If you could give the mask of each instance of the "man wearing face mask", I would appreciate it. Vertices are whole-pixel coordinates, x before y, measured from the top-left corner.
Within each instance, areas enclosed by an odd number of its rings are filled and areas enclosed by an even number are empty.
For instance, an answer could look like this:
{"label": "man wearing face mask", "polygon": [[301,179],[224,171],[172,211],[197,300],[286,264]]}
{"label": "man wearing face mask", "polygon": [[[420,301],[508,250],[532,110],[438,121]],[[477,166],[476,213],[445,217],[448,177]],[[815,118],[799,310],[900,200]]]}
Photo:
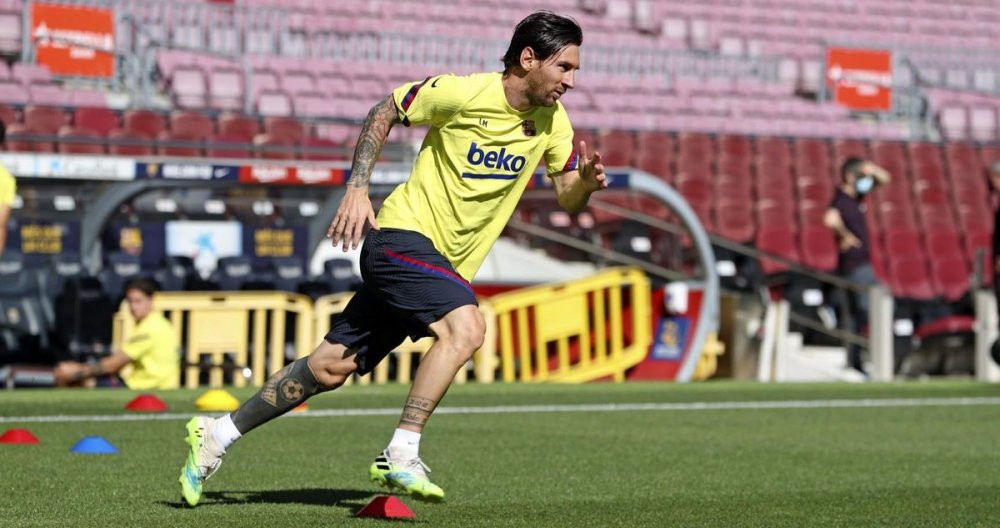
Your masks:
{"label": "man wearing face mask", "polygon": [[[863,205],[864,198],[877,186],[886,184],[891,180],[888,172],[872,162],[851,156],[841,166],[841,180],[831,204],[824,217],[824,224],[836,233],[838,240],[839,249],[838,274],[860,286],[872,286],[880,283],[870,262],[869,246],[869,236],[865,220]],[[851,300],[851,313],[853,321],[853,331],[858,332],[868,317],[868,299],[866,294],[854,293]],[[863,372],[859,346],[851,345],[848,350],[848,363],[850,367]]]}

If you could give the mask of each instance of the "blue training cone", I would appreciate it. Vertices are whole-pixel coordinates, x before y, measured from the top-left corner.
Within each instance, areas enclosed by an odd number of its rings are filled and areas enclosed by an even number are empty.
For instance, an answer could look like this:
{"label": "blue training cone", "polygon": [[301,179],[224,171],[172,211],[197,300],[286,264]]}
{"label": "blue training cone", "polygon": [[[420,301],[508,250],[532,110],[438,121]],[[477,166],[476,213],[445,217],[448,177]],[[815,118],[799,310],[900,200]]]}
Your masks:
{"label": "blue training cone", "polygon": [[117,448],[101,436],[89,436],[83,438],[74,445],[70,450],[72,452],[84,454],[114,454],[118,452]]}

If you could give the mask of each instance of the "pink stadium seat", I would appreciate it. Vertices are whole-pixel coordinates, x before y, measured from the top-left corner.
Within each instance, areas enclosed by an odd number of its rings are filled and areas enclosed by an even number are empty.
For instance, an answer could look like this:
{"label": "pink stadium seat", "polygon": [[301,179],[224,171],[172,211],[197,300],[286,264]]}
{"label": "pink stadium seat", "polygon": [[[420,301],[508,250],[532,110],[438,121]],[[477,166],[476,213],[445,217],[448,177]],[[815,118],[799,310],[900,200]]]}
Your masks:
{"label": "pink stadium seat", "polygon": [[60,106],[65,106],[69,104],[69,97],[67,93],[63,91],[61,86],[54,84],[41,84],[35,83],[28,86],[28,93],[31,104],[39,105]]}
{"label": "pink stadium seat", "polygon": [[[132,130],[115,129],[109,132],[108,137],[109,141],[108,150],[110,154],[126,156],[148,156],[153,154],[154,150],[152,143],[152,136],[140,131]],[[146,142],[145,144],[141,143],[136,143],[130,144],[127,142]]]}
{"label": "pink stadium seat", "polygon": [[287,71],[280,78],[280,89],[292,95],[303,93],[311,93],[317,91],[317,85],[314,76],[308,72],[304,71]]}
{"label": "pink stadium seat", "polygon": [[124,129],[131,133],[138,133],[139,135],[148,139],[158,137],[160,133],[166,129],[166,124],[164,116],[157,112],[149,110],[126,110],[123,114],[123,119]]}
{"label": "pink stadium seat", "polygon": [[175,104],[180,108],[188,108],[197,109],[204,108],[207,102],[206,97],[207,91],[204,72],[199,68],[191,66],[184,66],[176,69],[171,78],[171,91],[173,92]]}
{"label": "pink stadium seat", "polygon": [[282,92],[263,92],[257,95],[256,102],[257,111],[262,115],[271,116],[287,117],[292,115],[292,106],[291,101],[288,95]]}
{"label": "pink stadium seat", "polygon": [[58,108],[46,106],[30,106],[25,108],[24,113],[24,122],[27,127],[45,134],[55,135],[59,130],[69,122],[65,112]]}
{"label": "pink stadium seat", "polygon": [[224,110],[242,110],[244,106],[244,81],[242,71],[224,68],[210,71],[208,79],[208,91],[209,105],[214,108]]}
{"label": "pink stadium seat", "polygon": [[119,127],[118,118],[114,111],[107,108],[79,107],[74,110],[74,115],[73,120],[76,128],[92,131],[100,136],[104,137],[112,130]]}
{"label": "pink stadium seat", "polygon": [[22,41],[22,20],[22,16],[20,11],[15,12],[5,11],[0,13],[0,52],[10,54],[20,52]]}
{"label": "pink stadium seat", "polygon": [[105,154],[105,146],[99,142],[79,142],[81,138],[87,140],[96,141],[102,139],[102,135],[87,129],[74,128],[69,126],[65,126],[58,132],[59,140],[57,144],[58,152],[70,154]]}
{"label": "pink stadium seat", "polygon": [[320,93],[300,93],[292,96],[292,102],[295,115],[302,117],[332,117],[337,115],[337,108],[333,100]]}
{"label": "pink stadium seat", "polygon": [[231,114],[224,114],[218,118],[218,126],[220,135],[231,136],[237,137],[248,144],[252,142],[254,137],[261,131],[259,122],[255,118]]}
{"label": "pink stadium seat", "polygon": [[170,116],[170,132],[175,135],[183,137],[194,138],[198,140],[206,140],[214,131],[214,124],[211,118],[204,114],[187,111],[175,111]]}
{"label": "pink stadium seat", "polygon": [[14,63],[11,69],[11,78],[20,83],[26,85],[36,82],[52,82],[52,76],[47,66],[24,63]]}
{"label": "pink stadium seat", "polygon": [[29,99],[27,91],[23,85],[13,82],[0,82],[0,102],[11,104],[27,104]]}
{"label": "pink stadium seat", "polygon": [[244,136],[225,134],[219,134],[210,136],[207,143],[207,156],[215,158],[230,158],[239,159],[252,157],[252,140],[247,140]]}
{"label": "pink stadium seat", "polygon": [[107,107],[107,92],[96,90],[72,90],[67,92],[69,99],[69,105],[76,107]]}

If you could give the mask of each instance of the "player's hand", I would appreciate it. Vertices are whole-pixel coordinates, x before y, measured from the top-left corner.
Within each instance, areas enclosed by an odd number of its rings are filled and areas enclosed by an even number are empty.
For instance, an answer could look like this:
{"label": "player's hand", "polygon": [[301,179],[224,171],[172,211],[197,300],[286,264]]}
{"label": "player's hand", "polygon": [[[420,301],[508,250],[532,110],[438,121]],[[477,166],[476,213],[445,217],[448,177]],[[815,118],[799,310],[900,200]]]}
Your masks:
{"label": "player's hand", "polygon": [[379,229],[368,193],[367,187],[358,187],[348,186],[335,215],[327,231],[327,237],[332,239],[332,246],[336,247],[342,244],[343,252],[360,247],[362,235],[366,220],[373,229]]}
{"label": "player's hand", "polygon": [[70,361],[64,361],[57,364],[57,365],[53,372],[55,380],[56,386],[66,386],[75,382],[78,374],[86,367],[81,363]]}
{"label": "player's hand", "polygon": [[856,236],[852,234],[847,235],[842,237],[839,244],[841,252],[845,252],[855,247],[860,248],[862,244],[860,240]]}
{"label": "player's hand", "polygon": [[579,148],[580,164],[579,173],[585,190],[592,192],[607,188],[608,184],[604,166],[601,162],[601,157],[599,153],[595,152],[592,158],[588,157],[588,153],[586,145],[584,141],[579,141]]}

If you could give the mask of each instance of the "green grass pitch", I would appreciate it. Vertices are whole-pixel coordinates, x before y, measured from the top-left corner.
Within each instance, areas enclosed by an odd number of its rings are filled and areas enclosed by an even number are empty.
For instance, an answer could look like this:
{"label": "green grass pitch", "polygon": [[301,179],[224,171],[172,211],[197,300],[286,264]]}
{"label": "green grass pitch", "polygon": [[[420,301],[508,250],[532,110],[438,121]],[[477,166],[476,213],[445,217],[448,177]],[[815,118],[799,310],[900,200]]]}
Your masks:
{"label": "green grass pitch", "polygon": [[[0,393],[0,430],[26,426],[41,440],[39,445],[0,445],[0,526],[11,527],[362,527],[410,524],[435,527],[510,526],[606,527],[610,526],[755,527],[961,527],[1000,526],[1000,399],[1000,386],[948,381],[929,383],[838,385],[767,385],[727,382],[697,384],[469,385],[453,387],[441,407],[511,407],[507,413],[435,414],[423,436],[421,455],[448,496],[443,504],[425,504],[403,499],[416,513],[416,521],[386,521],[352,517],[379,489],[367,482],[367,467],[392,434],[407,389],[403,386],[349,387],[311,399],[311,410],[386,409],[390,412],[355,416],[319,416],[311,414],[282,418],[253,431],[231,449],[220,471],[207,483],[203,503],[193,510],[182,505],[176,480],[185,455],[183,416],[194,412],[194,400],[201,390],[157,393],[171,406],[166,420],[101,421],[66,418],[51,422],[25,421],[18,417],[124,415],[123,405],[137,393],[121,390],[25,390]],[[933,405],[815,408],[770,408],[520,412],[517,406],[648,403],[864,400],[888,398],[912,401],[939,397]],[[120,450],[116,455],[81,455],[68,450],[78,439],[90,435],[102,435]],[[251,389],[232,391],[240,400],[252,393]]]}

